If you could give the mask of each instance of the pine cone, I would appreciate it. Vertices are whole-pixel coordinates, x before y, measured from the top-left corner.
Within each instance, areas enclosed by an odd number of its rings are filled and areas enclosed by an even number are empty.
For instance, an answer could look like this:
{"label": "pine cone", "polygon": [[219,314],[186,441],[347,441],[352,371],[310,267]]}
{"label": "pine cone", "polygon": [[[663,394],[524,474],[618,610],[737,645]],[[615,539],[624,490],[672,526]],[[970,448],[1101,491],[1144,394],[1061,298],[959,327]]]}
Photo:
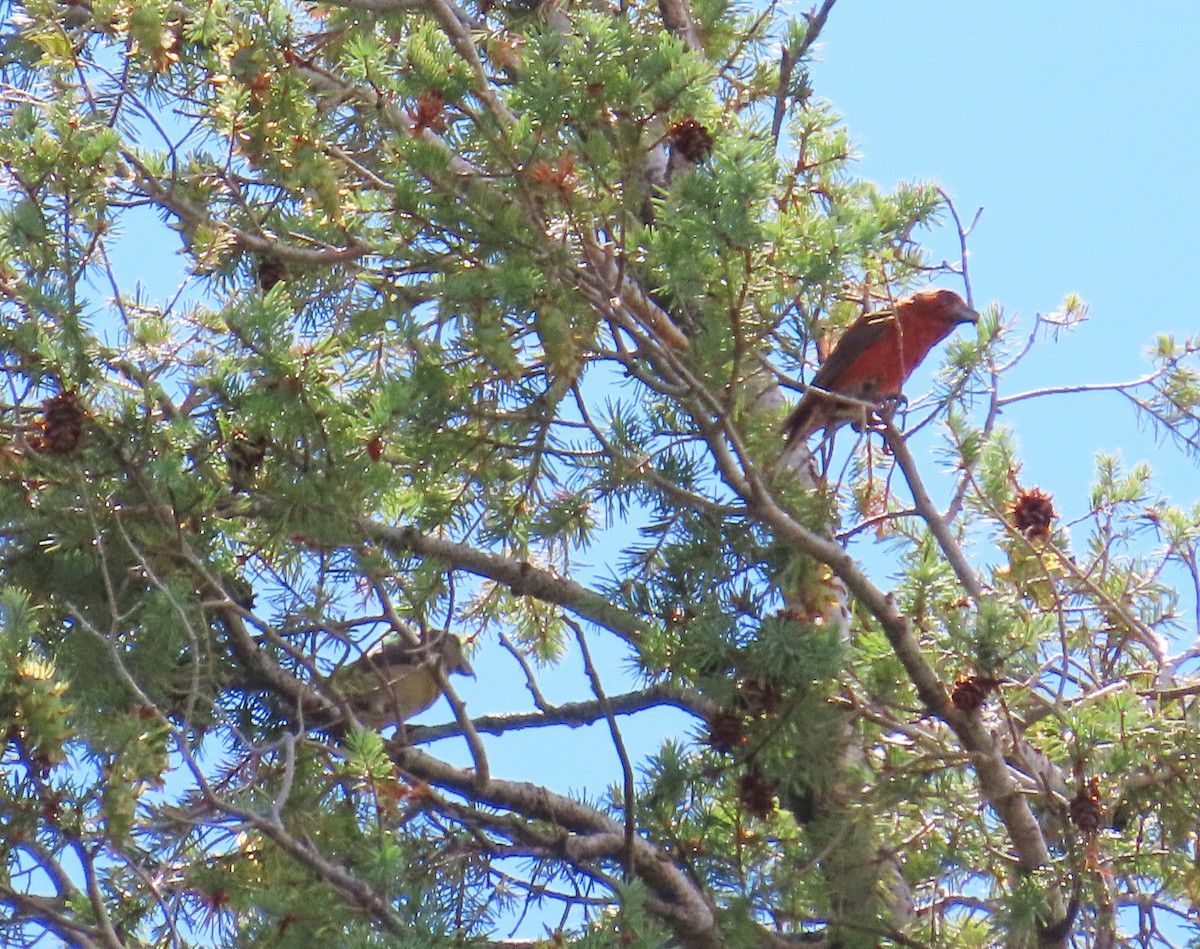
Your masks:
{"label": "pine cone", "polygon": [[1036,487],[1031,489],[1019,491],[1011,510],[1014,526],[1027,538],[1044,538],[1049,536],[1052,522],[1056,516],[1051,496]]}
{"label": "pine cone", "polygon": [[708,733],[707,742],[715,751],[728,754],[746,742],[745,727],[745,721],[743,716],[734,712],[720,711],[707,721]]}
{"label": "pine cone", "polygon": [[414,137],[421,135],[427,128],[436,134],[444,131],[446,126],[445,111],[445,101],[443,93],[439,90],[432,90],[417,99],[414,107],[408,109],[408,115],[412,122],[411,133]]}
{"label": "pine cone", "polygon": [[287,273],[282,263],[273,257],[265,256],[257,268],[257,280],[260,287],[264,292],[268,292],[276,285],[286,279]]}
{"label": "pine cone", "polygon": [[262,434],[251,436],[239,429],[232,432],[226,444],[226,456],[229,481],[236,490],[249,492],[252,488],[265,458],[268,441]]}
{"label": "pine cone", "polygon": [[40,431],[31,440],[32,446],[41,453],[64,458],[75,453],[82,439],[83,425],[86,416],[78,403],[76,394],[72,391],[65,391],[44,401],[42,406],[43,416],[38,425]]}
{"label": "pine cone", "polygon": [[775,809],[774,790],[760,772],[750,770],[743,775],[739,782],[739,799],[745,810],[753,816],[764,819],[770,815]]}
{"label": "pine cone", "polygon": [[1081,832],[1088,835],[1095,834],[1100,826],[1103,811],[1098,777],[1093,776],[1089,781],[1082,785],[1071,801],[1069,807],[1069,815],[1072,822]]}
{"label": "pine cone", "polygon": [[669,129],[667,137],[673,149],[682,157],[693,164],[698,164],[711,154],[715,140],[706,127],[691,117],[677,123]]}
{"label": "pine cone", "polygon": [[738,684],[737,705],[750,717],[770,717],[776,714],[783,703],[783,695],[775,685],[763,679],[747,679]]}
{"label": "pine cone", "polygon": [[978,710],[984,703],[991,692],[1001,684],[1002,679],[976,675],[971,675],[958,679],[955,683],[951,696],[952,703],[959,711],[968,712]]}

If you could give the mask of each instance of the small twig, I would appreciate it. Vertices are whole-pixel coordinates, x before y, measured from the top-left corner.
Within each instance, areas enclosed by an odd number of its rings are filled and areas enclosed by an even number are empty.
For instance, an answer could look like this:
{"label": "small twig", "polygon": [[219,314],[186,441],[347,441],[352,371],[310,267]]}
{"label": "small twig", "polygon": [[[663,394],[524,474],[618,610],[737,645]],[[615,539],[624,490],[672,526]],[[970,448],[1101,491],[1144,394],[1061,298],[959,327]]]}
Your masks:
{"label": "small twig", "polygon": [[636,827],[635,798],[636,790],[632,765],[614,715],[604,691],[597,671],[590,654],[582,627],[571,619],[564,617],[564,622],[572,629],[580,649],[591,688],[604,714],[623,771],[624,791],[623,807],[625,822],[625,832],[624,877],[627,883],[634,877],[634,842]]}
{"label": "small twig", "polygon": [[1049,396],[1101,392],[1117,392],[1139,405],[1138,400],[1125,390],[1152,383],[1161,373],[1156,372],[1140,379],[1121,383],[1096,383],[1054,387],[1049,387],[1026,391],[1015,395],[1001,398],[997,400],[998,407],[1003,407],[1025,400]]}
{"label": "small twig", "polygon": [[873,527],[895,520],[917,515],[921,512],[914,508],[897,511],[890,511],[868,518],[852,527],[833,535],[839,543],[845,543],[858,534]]}
{"label": "small twig", "polygon": [[98,923],[99,934],[110,949],[122,949],[124,941],[117,933],[105,903],[104,892],[97,874],[92,853],[77,840],[72,849],[83,867],[89,901]]}
{"label": "small twig", "polygon": [[968,238],[977,225],[983,212],[983,207],[978,208],[969,226],[964,228],[960,217],[953,201],[945,191],[939,187],[937,191],[948,207],[956,226],[960,248],[960,267],[968,304],[974,306],[968,266],[969,254],[967,244]]}
{"label": "small twig", "polygon": [[543,713],[550,713],[556,709],[546,699],[538,685],[532,668],[525,657],[512,641],[508,635],[501,631],[499,635],[500,643],[513,657],[521,668],[525,676],[527,689],[531,694],[536,708]]}
{"label": "small twig", "polygon": [[815,7],[808,13],[804,15],[807,22],[807,28],[802,39],[793,50],[783,45],[780,57],[780,75],[771,129],[774,148],[777,149],[787,106],[788,90],[794,65],[799,62],[816,41],[823,28],[836,0],[825,0],[819,10]]}

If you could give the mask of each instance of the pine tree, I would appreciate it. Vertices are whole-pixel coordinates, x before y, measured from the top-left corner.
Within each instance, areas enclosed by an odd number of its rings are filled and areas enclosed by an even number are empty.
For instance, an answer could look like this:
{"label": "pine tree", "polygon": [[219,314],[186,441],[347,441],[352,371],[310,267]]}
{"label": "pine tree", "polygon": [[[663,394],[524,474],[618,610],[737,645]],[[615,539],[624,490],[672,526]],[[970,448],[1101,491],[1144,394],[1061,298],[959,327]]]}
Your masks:
{"label": "pine tree", "polygon": [[[792,21],[775,5],[337,0],[328,3],[29,0],[13,7],[1,40],[0,361],[6,391],[0,461],[0,705],[7,714],[0,813],[0,940],[16,947],[51,937],[66,945],[507,946],[519,920],[537,920],[549,944],[612,947],[1115,945],[1131,905],[1150,939],[1156,911],[1186,915],[1196,902],[1197,685],[1185,606],[1200,586],[1200,514],[1159,495],[1150,468],[1100,457],[1091,498],[1055,499],[1024,479],[1015,439],[997,411],[1016,398],[1005,378],[1028,346],[999,305],[941,349],[933,390],[897,416],[782,458],[781,420],[831,340],[863,312],[933,284],[970,290],[964,263],[931,266],[919,238],[958,216],[934,184],[883,191],[855,174],[847,131],[805,68],[834,0]],[[512,736],[596,724],[621,762],[608,785],[564,793],[488,763]],[[1117,389],[1179,450],[1200,450],[1198,341],[1159,339],[1148,376]],[[383,655],[409,664],[453,718],[436,727],[397,720],[429,701],[364,703]],[[173,297],[144,292],[121,253],[137,242],[180,241],[188,277]],[[468,658],[493,695],[533,696],[527,712],[464,704],[457,689]],[[693,723],[641,761],[626,744],[677,708]],[[552,703],[541,683],[567,657],[585,666],[571,701]],[[617,644],[635,669],[626,676],[593,657]],[[1081,324],[1086,307],[1069,298],[1055,326]]]}

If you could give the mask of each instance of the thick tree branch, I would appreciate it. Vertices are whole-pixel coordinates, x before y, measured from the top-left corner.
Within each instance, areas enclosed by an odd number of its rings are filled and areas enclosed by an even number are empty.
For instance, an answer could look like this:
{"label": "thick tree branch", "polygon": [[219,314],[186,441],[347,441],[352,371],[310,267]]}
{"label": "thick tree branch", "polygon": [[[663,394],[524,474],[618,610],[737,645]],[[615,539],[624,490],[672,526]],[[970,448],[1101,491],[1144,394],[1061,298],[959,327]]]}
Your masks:
{"label": "thick tree branch", "polygon": [[[513,811],[531,819],[550,822],[572,835],[562,840],[562,846],[573,861],[589,862],[601,858],[620,860],[625,851],[627,840],[623,825],[585,804],[554,793],[536,785],[493,778],[483,787],[476,786],[474,774],[449,765],[418,749],[392,743],[390,752],[402,770],[431,784],[453,790],[479,803]],[[712,907],[704,892],[663,853],[642,837],[633,839],[632,871],[671,911],[670,923],[690,948],[707,949],[721,944]]]}
{"label": "thick tree branch", "polygon": [[688,0],[658,0],[660,15],[667,30],[677,36],[683,41],[686,48],[693,52],[703,53],[702,41]]}
{"label": "thick tree branch", "polygon": [[906,479],[918,513],[928,526],[959,581],[971,597],[977,601],[982,597],[984,591],[975,570],[971,567],[961,546],[940,514],[925,488],[920,472],[904,437],[893,421],[888,420],[884,432],[884,438]]}
{"label": "thick tree branch", "polygon": [[452,568],[462,570],[507,586],[514,594],[533,598],[562,606],[579,617],[606,629],[635,646],[650,629],[639,617],[613,604],[608,598],[568,578],[561,577],[534,565],[477,549],[463,543],[430,537],[410,527],[398,527],[382,524],[364,517],[358,524],[369,538],[396,555],[412,555],[443,560]]}

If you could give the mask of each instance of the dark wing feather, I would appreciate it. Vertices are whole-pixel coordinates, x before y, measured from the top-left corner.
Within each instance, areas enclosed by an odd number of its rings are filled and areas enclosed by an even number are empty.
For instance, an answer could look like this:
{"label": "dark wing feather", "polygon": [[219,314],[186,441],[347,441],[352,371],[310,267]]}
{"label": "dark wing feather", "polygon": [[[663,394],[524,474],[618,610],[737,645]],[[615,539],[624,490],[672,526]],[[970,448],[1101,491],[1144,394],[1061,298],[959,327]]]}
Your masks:
{"label": "dark wing feather", "polygon": [[428,645],[415,645],[404,641],[392,640],[361,656],[350,664],[351,668],[368,670],[419,665],[429,660],[434,653]]}

